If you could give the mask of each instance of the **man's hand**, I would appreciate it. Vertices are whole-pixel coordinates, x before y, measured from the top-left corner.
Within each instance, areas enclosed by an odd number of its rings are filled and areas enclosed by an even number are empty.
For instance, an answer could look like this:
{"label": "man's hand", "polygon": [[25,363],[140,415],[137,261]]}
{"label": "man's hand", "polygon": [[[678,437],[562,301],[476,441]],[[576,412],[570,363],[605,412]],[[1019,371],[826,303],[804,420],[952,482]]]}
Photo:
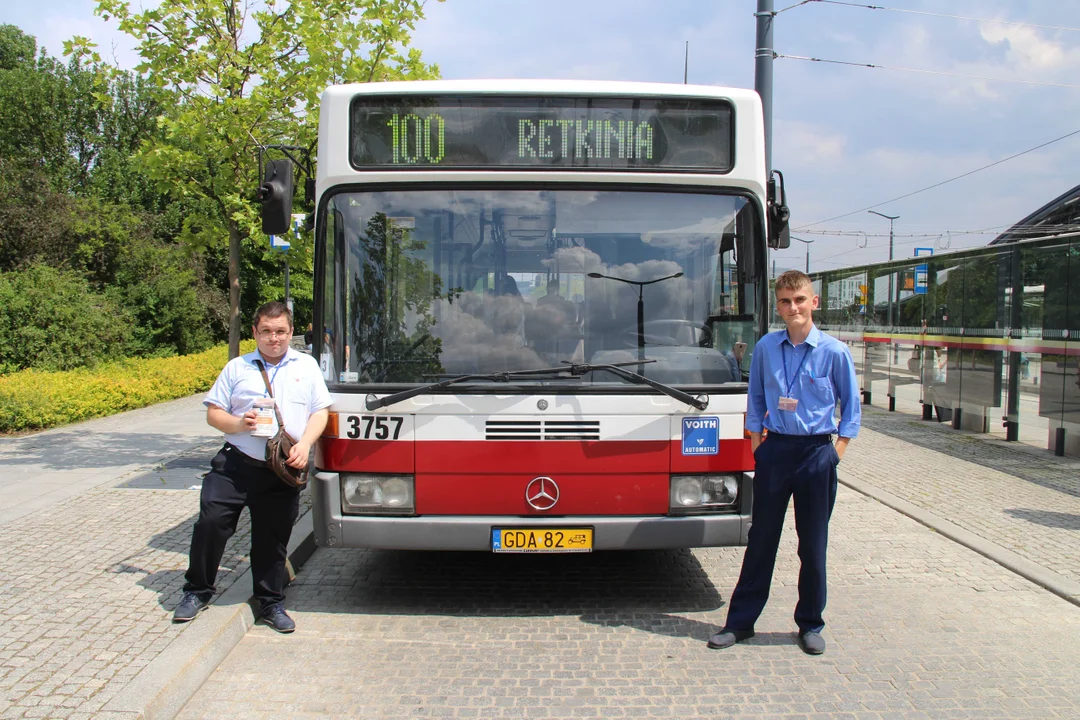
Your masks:
{"label": "man's hand", "polygon": [[297,469],[302,469],[307,466],[311,447],[310,443],[302,439],[292,446],[285,464]]}
{"label": "man's hand", "polygon": [[252,409],[239,418],[240,422],[240,429],[236,432],[251,432],[255,430],[257,424],[256,420],[257,416],[257,410]]}
{"label": "man's hand", "polygon": [[836,451],[839,459],[843,460],[842,459],[846,451],[847,446],[850,441],[850,438],[838,437],[835,446]]}
{"label": "man's hand", "polygon": [[751,431],[750,436],[752,453],[755,452],[760,445],[762,441],[762,433],[756,432]]}

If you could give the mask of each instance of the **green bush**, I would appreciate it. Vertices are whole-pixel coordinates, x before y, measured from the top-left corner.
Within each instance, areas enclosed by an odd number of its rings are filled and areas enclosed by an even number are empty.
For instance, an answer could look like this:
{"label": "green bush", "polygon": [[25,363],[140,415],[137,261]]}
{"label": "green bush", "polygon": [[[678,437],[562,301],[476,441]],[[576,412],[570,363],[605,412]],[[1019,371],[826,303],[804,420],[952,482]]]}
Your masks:
{"label": "green bush", "polygon": [[76,274],[41,265],[34,265],[24,270],[0,273],[0,374],[31,368],[43,370],[66,370],[124,357],[131,333],[131,316],[111,299],[94,291],[86,280]]}
{"label": "green bush", "polygon": [[[57,372],[27,370],[0,378],[0,432],[13,432],[46,428],[130,410],[208,390],[228,360],[227,346],[220,346],[198,354],[167,358],[136,359],[104,364],[93,370],[85,369]],[[253,339],[242,343],[241,352],[251,352],[255,346]]]}

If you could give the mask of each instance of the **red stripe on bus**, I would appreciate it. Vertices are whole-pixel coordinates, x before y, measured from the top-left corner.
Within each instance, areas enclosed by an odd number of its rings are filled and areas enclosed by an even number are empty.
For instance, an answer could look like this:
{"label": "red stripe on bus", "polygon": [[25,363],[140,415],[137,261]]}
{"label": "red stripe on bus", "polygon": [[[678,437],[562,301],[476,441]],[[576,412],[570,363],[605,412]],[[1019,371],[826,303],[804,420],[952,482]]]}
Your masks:
{"label": "red stripe on bus", "polygon": [[322,461],[325,469],[336,471],[413,474],[415,469],[414,443],[406,440],[391,441],[335,439],[322,438]]}
{"label": "red stripe on bus", "polygon": [[333,471],[387,473],[440,473],[468,468],[477,473],[512,472],[546,474],[563,472],[597,474],[629,474],[646,472],[699,473],[739,472],[753,470],[754,463],[748,439],[721,439],[716,455],[683,455],[681,440],[579,442],[565,441],[442,441],[384,441],[323,438],[322,447],[324,468]]}

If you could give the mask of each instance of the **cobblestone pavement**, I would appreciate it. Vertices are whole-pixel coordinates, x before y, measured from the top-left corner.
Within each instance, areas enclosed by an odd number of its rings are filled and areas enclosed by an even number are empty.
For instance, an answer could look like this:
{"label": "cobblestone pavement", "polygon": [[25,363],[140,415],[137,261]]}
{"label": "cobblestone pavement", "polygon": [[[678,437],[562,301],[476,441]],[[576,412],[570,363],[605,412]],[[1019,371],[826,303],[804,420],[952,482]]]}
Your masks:
{"label": "cobblestone pavement", "polygon": [[264,627],[253,628],[178,717],[185,719],[290,717],[513,718],[623,717],[978,718],[1080,717],[1080,609],[874,500],[842,486],[833,520],[826,655],[811,659],[796,648],[792,615],[796,597],[797,562],[792,513],[788,519],[771,600],[752,640],[721,652],[707,649],[704,642],[724,618],[726,601],[741,565],[741,548],[561,556],[507,556],[320,549],[307,563],[289,592],[299,630],[283,637]]}
{"label": "cobblestone pavement", "polygon": [[952,430],[950,426],[920,420],[913,416],[864,406],[863,429],[841,465],[842,476],[849,476],[883,489],[1071,580],[1080,581],[1080,458],[1057,458],[1049,451],[972,433]]}
{"label": "cobblestone pavement", "polygon": [[[198,487],[198,460],[204,460],[205,470],[221,442],[205,423],[200,397],[168,404],[187,432],[142,437],[128,429],[148,424],[163,411],[161,406],[32,436],[1,441],[0,471],[7,482],[35,483],[36,477],[25,465],[33,454],[52,464],[57,487],[68,488],[64,465],[88,463],[99,485],[73,496],[60,495],[51,504],[0,524],[2,583],[0,590],[0,718],[104,718],[103,706],[185,629],[170,622],[171,613],[180,597],[192,529],[198,510],[198,489],[152,489],[148,487],[118,487],[163,459],[183,454],[189,461],[190,485]],[[236,535],[227,547],[218,587],[223,593],[247,568],[248,517],[245,511]],[[76,482],[83,482],[84,471],[75,472]],[[109,429],[125,428],[119,437]],[[0,499],[8,496],[0,487]]]}

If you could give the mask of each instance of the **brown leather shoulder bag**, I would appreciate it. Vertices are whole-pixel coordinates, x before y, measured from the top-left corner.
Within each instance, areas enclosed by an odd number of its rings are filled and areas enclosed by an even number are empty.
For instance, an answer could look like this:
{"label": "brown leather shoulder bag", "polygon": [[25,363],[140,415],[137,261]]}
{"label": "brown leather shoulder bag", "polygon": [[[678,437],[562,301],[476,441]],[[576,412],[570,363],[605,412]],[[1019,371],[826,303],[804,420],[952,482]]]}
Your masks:
{"label": "brown leather shoulder bag", "polygon": [[[274,408],[278,425],[278,432],[267,441],[265,457],[269,469],[285,483],[293,487],[302,487],[308,482],[308,469],[306,465],[303,469],[294,468],[286,463],[292,447],[298,442],[286,432],[281,413],[275,400]],[[265,368],[261,360],[255,360],[264,380],[269,396],[273,398],[273,391]]]}

